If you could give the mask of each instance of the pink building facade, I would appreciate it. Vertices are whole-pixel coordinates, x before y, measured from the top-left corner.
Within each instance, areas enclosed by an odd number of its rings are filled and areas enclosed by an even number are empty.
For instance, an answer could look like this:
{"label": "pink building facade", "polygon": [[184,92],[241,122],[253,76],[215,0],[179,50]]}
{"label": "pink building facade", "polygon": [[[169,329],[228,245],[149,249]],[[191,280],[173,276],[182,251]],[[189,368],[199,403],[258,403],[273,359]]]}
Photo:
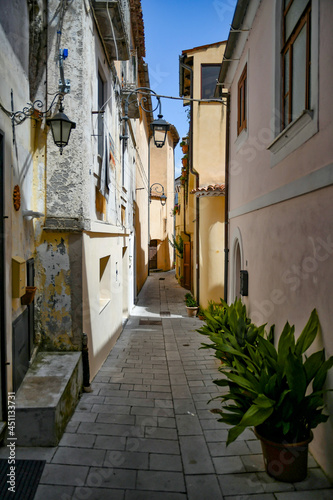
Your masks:
{"label": "pink building facade", "polygon": [[[303,329],[313,308],[317,309],[321,325],[320,340],[315,348],[325,347],[327,357],[333,354],[333,130],[333,66],[330,62],[333,57],[333,4],[327,0],[274,0],[270,1],[248,0],[237,4],[219,78],[220,85],[230,91],[229,153],[228,158],[228,195],[229,237],[228,302],[245,292],[242,298],[255,324],[276,324],[276,342],[286,321],[295,325],[297,334]],[[324,470],[333,478],[333,393],[328,393],[327,402],[330,419],[315,430],[311,451]],[[247,271],[248,291],[240,289],[240,271]],[[333,388],[333,369],[327,378],[327,388]]]}

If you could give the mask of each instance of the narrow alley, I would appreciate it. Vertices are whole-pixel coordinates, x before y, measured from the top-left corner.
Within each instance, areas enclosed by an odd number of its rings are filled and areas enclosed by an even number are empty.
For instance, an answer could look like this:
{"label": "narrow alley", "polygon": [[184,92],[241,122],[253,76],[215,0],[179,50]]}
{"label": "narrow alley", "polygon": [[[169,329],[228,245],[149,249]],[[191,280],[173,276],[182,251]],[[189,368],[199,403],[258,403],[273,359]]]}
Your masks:
{"label": "narrow alley", "polygon": [[[274,481],[265,472],[259,443],[251,431],[245,431],[237,441],[226,448],[227,430],[208,409],[220,404],[216,402],[206,403],[218,394],[219,389],[212,381],[218,377],[217,362],[210,351],[198,349],[204,339],[196,330],[202,323],[198,318],[187,318],[184,301],[184,289],[179,286],[172,272],[151,274],[140,294],[139,299],[119,339],[92,384],[92,392],[83,395],[57,448],[17,448],[17,458],[47,460],[34,500],[112,500],[172,500],[249,499],[256,500],[331,499],[333,491],[325,475],[309,455],[309,477],[301,483],[291,484]],[[7,448],[1,448],[1,458],[6,456]]]}

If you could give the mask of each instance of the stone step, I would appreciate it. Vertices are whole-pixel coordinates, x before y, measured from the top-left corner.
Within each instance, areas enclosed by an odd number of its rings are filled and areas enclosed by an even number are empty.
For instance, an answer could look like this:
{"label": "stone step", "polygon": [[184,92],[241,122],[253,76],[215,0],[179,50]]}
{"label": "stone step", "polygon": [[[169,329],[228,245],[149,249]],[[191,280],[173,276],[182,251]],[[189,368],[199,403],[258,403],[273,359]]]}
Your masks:
{"label": "stone step", "polygon": [[25,376],[23,381],[16,395],[15,404],[16,409],[15,422],[15,434],[18,446],[53,446],[57,445],[74,410],[81,392],[83,382],[81,352],[39,352]]}

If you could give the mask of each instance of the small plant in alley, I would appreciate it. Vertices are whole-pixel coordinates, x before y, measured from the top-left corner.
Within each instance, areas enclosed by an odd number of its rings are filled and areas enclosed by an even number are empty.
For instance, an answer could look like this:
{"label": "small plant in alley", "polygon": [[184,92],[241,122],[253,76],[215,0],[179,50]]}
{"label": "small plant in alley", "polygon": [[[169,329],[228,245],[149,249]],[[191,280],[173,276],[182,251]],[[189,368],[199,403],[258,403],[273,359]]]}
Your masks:
{"label": "small plant in alley", "polygon": [[[267,336],[264,330],[264,325],[256,328],[246,316],[246,308],[237,301],[230,306],[222,302],[220,306],[212,305],[213,313],[205,312],[206,324],[197,331],[211,338],[212,344],[203,344],[203,348],[211,348],[215,350],[215,355],[224,362],[219,369],[224,378],[214,381],[218,385],[227,388],[228,392],[220,396],[222,407],[212,411],[220,416],[219,421],[231,425],[228,434],[227,446],[233,442],[247,427],[254,427],[257,435],[262,441],[263,451],[266,451],[268,442],[283,443],[283,451],[275,461],[279,465],[277,473],[269,458],[265,459],[266,469],[269,474],[281,480],[303,480],[306,474],[307,462],[307,446],[312,437],[311,430],[321,423],[327,421],[328,417],[325,413],[324,388],[327,372],[333,365],[333,356],[326,360],[324,350],[316,351],[308,357],[304,354],[314,342],[319,328],[319,320],[315,308],[299,338],[295,340],[295,328],[287,322],[281,334],[276,349],[273,340],[273,327]],[[293,457],[288,465],[281,458],[288,444],[301,444],[306,453],[305,468],[301,472]],[[294,467],[291,477],[285,470]]]}
{"label": "small plant in alley", "polygon": [[183,258],[184,244],[182,237],[179,234],[176,238],[173,234],[172,237],[172,242],[169,238],[169,242],[175,250],[177,255],[181,258]]}
{"label": "small plant in alley", "polygon": [[184,298],[186,306],[188,316],[192,316],[190,317],[196,316],[199,306],[198,306],[196,301],[192,294],[190,293],[186,293]]}
{"label": "small plant in alley", "polygon": [[186,293],[185,296],[185,302],[187,307],[197,307],[197,303],[192,294],[190,293]]}

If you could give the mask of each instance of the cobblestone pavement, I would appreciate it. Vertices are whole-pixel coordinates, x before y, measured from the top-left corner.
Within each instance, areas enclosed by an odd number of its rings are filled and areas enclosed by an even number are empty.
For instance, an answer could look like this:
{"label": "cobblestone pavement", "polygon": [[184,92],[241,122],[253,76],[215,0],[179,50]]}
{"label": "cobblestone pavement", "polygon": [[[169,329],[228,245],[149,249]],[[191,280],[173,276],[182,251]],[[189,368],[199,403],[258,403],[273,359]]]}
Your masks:
{"label": "cobblestone pavement", "polygon": [[[210,351],[199,349],[201,342],[206,340],[196,330],[202,323],[198,318],[187,318],[183,297],[186,291],[177,284],[173,273],[156,273],[149,277],[139,296],[139,300],[115,346],[92,383],[93,392],[83,394],[58,448],[17,448],[17,458],[37,458],[47,460],[35,500],[186,500],[246,500],[300,500],[314,499],[328,500],[333,498],[332,486],[310,455],[309,460],[309,473],[307,479],[300,483],[290,484],[275,481],[265,473],[260,444],[250,429],[243,433],[237,441],[226,448],[227,428],[216,420],[216,416],[209,411],[217,402],[206,403],[220,392],[213,381],[218,375],[217,362]],[[1,449],[2,457],[7,450]]]}

